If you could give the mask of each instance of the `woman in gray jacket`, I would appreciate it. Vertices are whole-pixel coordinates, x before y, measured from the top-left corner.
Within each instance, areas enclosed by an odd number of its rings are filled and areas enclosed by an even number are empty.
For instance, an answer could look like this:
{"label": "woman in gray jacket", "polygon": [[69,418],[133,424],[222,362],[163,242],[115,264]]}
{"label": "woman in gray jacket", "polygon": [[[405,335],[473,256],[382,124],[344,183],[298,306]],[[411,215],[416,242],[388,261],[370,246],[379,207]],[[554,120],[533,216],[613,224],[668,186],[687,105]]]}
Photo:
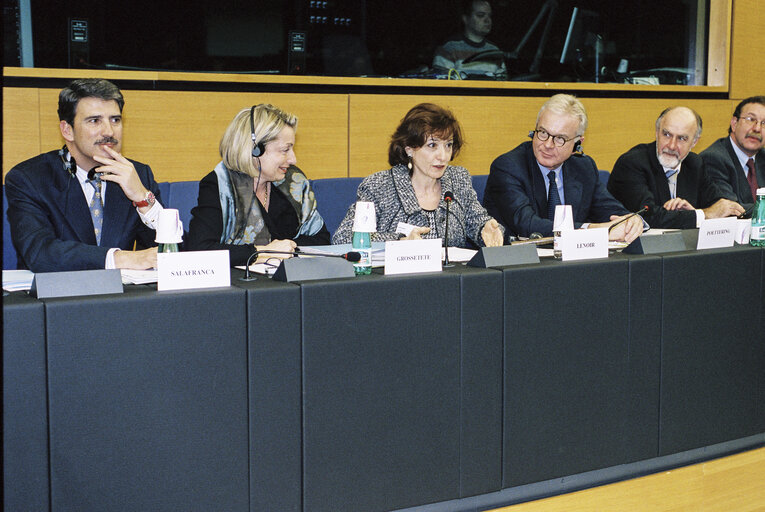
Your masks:
{"label": "woman in gray jacket", "polygon": [[[357,201],[374,202],[377,222],[377,232],[372,234],[372,241],[431,238],[444,238],[446,226],[446,203],[443,195],[449,191],[454,196],[449,211],[449,244],[457,247],[482,246],[498,246],[503,244],[503,232],[496,220],[489,216],[477,199],[469,173],[462,167],[450,166],[449,162],[457,155],[463,142],[460,126],[451,112],[435,104],[425,103],[412,107],[393,134],[389,148],[389,163],[394,167],[372,174],[363,180],[357,191]],[[336,244],[351,243],[355,207],[353,203],[331,240]]]}

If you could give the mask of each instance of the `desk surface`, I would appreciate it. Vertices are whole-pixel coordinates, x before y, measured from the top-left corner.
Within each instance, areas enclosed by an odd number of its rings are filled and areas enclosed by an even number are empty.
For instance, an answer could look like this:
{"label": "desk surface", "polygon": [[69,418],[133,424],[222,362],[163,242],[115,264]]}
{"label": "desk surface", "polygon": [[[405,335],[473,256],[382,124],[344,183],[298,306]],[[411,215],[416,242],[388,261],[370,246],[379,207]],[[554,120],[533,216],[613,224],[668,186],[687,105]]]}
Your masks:
{"label": "desk surface", "polygon": [[[51,510],[90,509],[130,510],[157,507],[167,510],[389,510],[479,496],[497,496],[526,484],[555,481],[570,476],[765,434],[765,299],[765,250],[746,247],[728,249],[657,256],[615,256],[603,261],[558,262],[495,269],[453,268],[440,273],[405,276],[371,276],[296,284],[261,279],[245,284],[234,269],[231,288],[159,293],[147,286],[128,287],[123,295],[38,301],[14,294],[4,299],[4,404],[5,506],[46,510],[50,491]],[[151,324],[150,336],[141,336],[141,324]],[[88,329],[96,311],[99,329]]]}

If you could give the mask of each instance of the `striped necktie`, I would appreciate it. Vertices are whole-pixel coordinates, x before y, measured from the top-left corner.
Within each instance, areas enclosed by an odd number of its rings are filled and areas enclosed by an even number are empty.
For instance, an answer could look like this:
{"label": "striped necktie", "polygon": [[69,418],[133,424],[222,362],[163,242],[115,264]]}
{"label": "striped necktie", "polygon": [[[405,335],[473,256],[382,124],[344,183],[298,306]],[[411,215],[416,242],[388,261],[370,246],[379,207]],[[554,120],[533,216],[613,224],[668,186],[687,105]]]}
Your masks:
{"label": "striped necktie", "polygon": [[102,182],[100,178],[98,177],[92,180],[88,180],[95,190],[95,193],[90,203],[89,207],[93,223],[96,240],[98,245],[100,244],[103,220],[103,205],[101,189]]}

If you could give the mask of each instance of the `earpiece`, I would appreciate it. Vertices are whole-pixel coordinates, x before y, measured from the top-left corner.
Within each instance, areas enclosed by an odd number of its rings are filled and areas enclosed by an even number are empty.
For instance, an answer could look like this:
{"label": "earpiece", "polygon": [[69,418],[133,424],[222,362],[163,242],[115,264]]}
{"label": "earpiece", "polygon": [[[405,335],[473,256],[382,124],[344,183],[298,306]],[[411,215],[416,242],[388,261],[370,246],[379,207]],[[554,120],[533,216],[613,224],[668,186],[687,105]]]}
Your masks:
{"label": "earpiece", "polygon": [[535,132],[534,130],[530,131],[529,130],[528,137],[532,139],[533,139]]}
{"label": "earpiece", "polygon": [[573,153],[583,153],[582,150],[582,148],[581,141],[576,141],[573,147]]}
{"label": "earpiece", "polygon": [[254,111],[259,105],[254,105],[251,109],[250,115],[251,137],[253,145],[252,154],[253,157],[258,157],[262,156],[265,152],[265,145],[262,141],[256,143],[256,138],[254,126]]}

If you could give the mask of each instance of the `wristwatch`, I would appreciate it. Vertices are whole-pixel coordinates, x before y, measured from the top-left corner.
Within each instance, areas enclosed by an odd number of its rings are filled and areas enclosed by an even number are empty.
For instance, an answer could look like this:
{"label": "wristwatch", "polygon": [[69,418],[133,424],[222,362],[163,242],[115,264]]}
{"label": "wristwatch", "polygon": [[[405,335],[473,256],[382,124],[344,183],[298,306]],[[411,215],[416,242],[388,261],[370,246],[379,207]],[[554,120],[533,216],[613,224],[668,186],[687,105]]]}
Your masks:
{"label": "wristwatch", "polygon": [[140,207],[153,206],[156,201],[154,194],[150,191],[146,194],[146,198],[142,201],[138,202],[133,201],[132,203],[134,207]]}

